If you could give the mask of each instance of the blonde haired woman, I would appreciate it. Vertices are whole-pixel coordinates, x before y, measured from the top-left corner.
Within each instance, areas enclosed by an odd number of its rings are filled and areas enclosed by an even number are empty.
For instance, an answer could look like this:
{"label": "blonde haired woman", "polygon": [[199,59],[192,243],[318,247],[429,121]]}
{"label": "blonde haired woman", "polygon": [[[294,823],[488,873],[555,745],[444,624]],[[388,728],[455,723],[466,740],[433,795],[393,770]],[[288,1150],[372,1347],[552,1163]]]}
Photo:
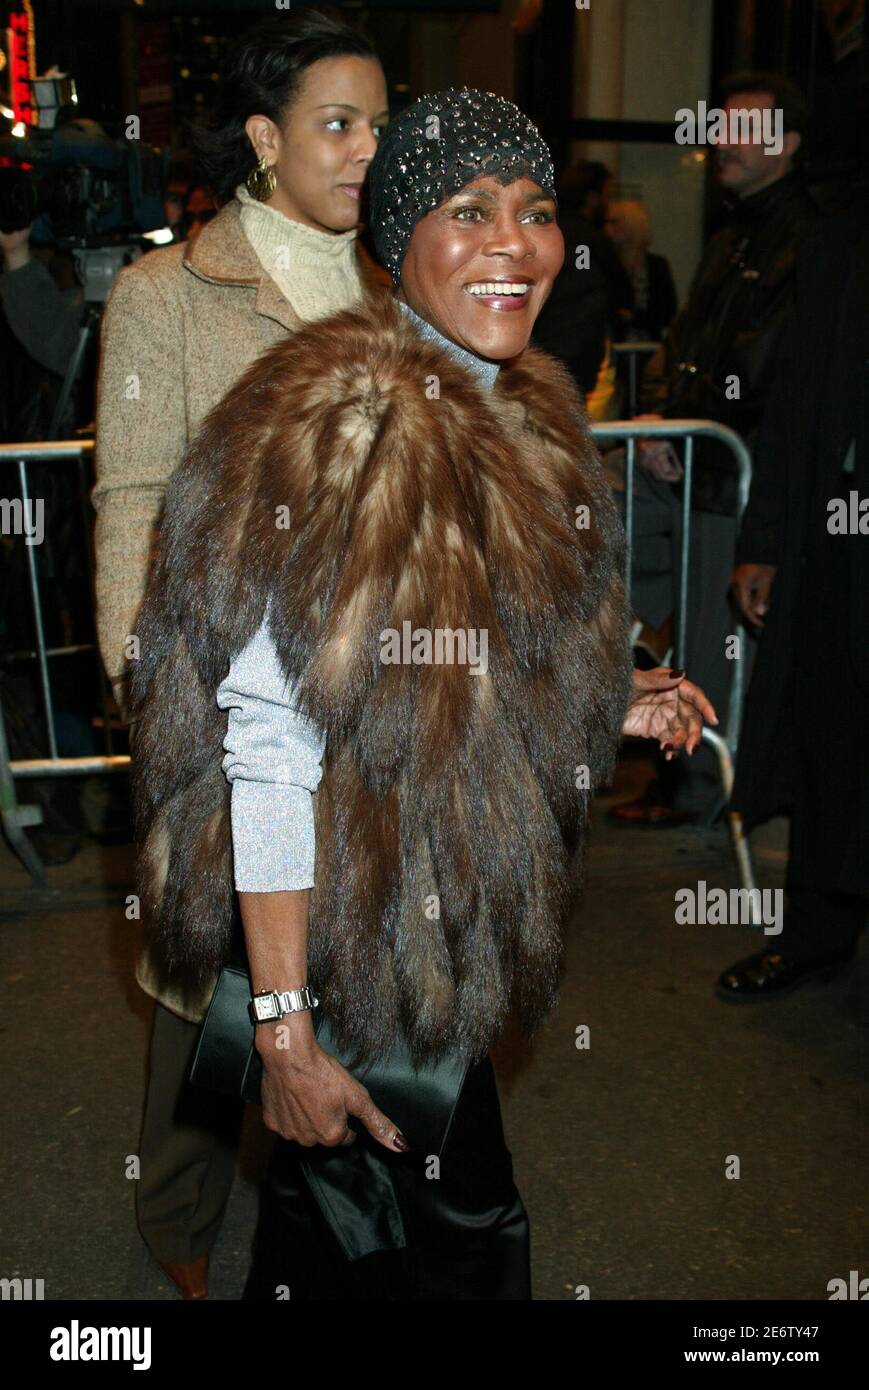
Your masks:
{"label": "blonde haired woman", "polygon": [[606,231],[615,244],[621,261],[632,281],[635,303],[633,319],[628,336],[638,340],[662,340],[676,312],[677,302],[672,273],[667,258],[648,251],[652,238],[651,222],[647,206],[638,199],[621,199],[610,204],[605,224]]}

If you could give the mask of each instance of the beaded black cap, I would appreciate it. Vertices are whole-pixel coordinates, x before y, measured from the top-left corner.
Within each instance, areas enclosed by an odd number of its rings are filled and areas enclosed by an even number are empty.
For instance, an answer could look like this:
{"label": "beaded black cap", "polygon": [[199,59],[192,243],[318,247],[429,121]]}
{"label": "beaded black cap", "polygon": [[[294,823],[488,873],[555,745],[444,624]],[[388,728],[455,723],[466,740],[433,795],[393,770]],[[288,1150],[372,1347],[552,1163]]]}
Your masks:
{"label": "beaded black cap", "polygon": [[555,198],[555,175],[551,154],[535,125],[510,101],[493,93],[463,87],[421,97],[387,125],[369,170],[370,228],[378,255],[397,285],[410,237],[417,222],[444,201],[452,197],[476,177],[493,176],[504,185],[528,176],[549,196]]}

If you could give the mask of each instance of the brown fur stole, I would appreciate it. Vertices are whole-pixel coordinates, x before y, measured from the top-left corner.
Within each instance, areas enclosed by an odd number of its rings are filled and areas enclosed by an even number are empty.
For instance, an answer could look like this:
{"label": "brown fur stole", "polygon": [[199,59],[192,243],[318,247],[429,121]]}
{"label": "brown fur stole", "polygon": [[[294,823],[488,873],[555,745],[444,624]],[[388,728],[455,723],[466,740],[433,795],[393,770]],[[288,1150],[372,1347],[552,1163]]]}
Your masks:
{"label": "brown fur stole", "polygon": [[[581,848],[589,795],[577,770],[587,766],[592,790],[611,770],[631,681],[620,523],[573,382],[557,362],[533,348],[501,370],[491,394],[440,348],[422,339],[394,302],[384,296],[300,331],[260,357],[209,416],[170,483],[158,549],[138,625],[140,649],[132,690],[139,717],[134,760],[143,908],[166,964],[201,980],[226,960],[234,908],[229,786],[221,769],[227,714],[216,706],[215,689],[272,604],[271,632],[300,709],[326,731],[324,778],[315,797],[316,869],[310,909],[309,975],[341,1043],[374,1057],[404,1028],[418,1060],[454,1049],[479,1058],[514,1011],[531,1033],[554,1002],[572,890],[571,857]],[[476,675],[464,664],[382,664],[382,631],[419,628],[488,633],[488,672]]]}

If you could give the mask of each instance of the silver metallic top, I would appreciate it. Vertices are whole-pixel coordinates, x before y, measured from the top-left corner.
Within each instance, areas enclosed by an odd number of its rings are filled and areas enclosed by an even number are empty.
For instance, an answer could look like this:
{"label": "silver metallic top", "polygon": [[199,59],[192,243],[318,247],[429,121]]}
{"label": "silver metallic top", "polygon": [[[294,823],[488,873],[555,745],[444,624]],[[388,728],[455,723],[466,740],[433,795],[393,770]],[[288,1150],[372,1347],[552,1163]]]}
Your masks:
{"label": "silver metallic top", "polygon": [[448,339],[429,323],[421,317],[404,302],[398,301],[406,317],[410,319],[422,337],[447,351],[456,362],[477,376],[482,385],[489,391],[493,388],[499,369],[498,363],[481,358]]}
{"label": "silver metallic top", "polygon": [[[293,701],[294,690],[285,679],[272,638],[268,612],[261,626],[232,664],[217,691],[217,705],[229,711],[222,769],[232,786],[231,811],[235,886],[238,891],[269,892],[310,888],[314,881],[315,845],[312,795],[321,782],[326,735],[300,714]],[[427,340],[435,343],[478,378],[485,389],[492,390],[499,369],[497,364],[483,359],[451,342],[402,302],[401,309]]]}
{"label": "silver metallic top", "polygon": [[313,885],[314,853],[313,793],[321,781],[325,736],[294,709],[292,689],[288,685],[269,631],[267,618],[233,663],[217,691],[217,705],[229,712],[222,769],[232,785],[231,816],[236,890],[264,892],[309,888]]}

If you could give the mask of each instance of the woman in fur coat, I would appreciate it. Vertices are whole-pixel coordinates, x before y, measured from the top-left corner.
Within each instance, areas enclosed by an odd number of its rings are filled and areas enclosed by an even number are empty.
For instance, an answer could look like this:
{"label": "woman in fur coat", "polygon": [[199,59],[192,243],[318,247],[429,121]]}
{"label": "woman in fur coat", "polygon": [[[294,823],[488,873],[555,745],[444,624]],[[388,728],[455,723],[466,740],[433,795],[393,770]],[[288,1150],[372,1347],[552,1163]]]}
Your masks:
{"label": "woman in fur coat", "polygon": [[[277,1133],[247,1298],[530,1299],[528,1225],[503,1135],[489,1049],[512,1016],[531,1034],[553,1005],[591,792],[610,772],[622,730],[693,750],[712,707],[678,672],[632,673],[623,580],[623,534],[569,374],[527,341],[564,256],[550,154],[533,125],[507,100],[466,88],[420,99],[387,128],[370,170],[372,232],[397,290],[303,330],[261,357],[209,415],[170,484],[156,561],[139,621],[140,657],[134,673],[136,793],[143,909],[166,968],[184,979],[210,979],[232,956],[236,892],[251,982],[265,1124]],[[422,1094],[424,1068],[456,1076],[453,1120],[434,1171],[353,1071],[383,1062],[400,1045],[409,1057],[408,1098]],[[318,1043],[313,1000],[330,1027],[331,1050]]]}

